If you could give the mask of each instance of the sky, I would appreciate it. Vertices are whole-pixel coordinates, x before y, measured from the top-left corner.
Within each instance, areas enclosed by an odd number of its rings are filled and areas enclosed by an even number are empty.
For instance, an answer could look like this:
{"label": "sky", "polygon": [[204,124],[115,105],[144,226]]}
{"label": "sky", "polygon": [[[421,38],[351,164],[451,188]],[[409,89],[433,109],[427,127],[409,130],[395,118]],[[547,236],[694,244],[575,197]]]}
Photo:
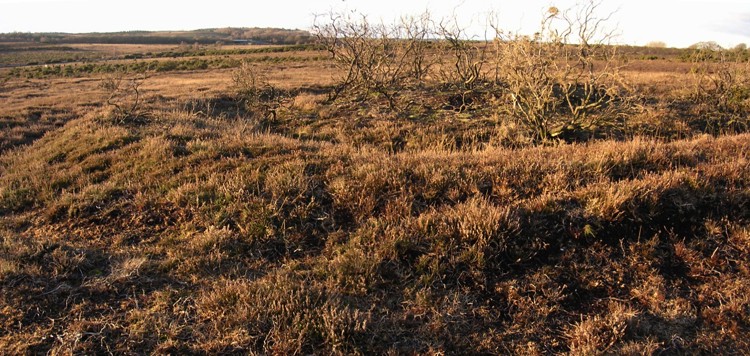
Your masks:
{"label": "sky", "polygon": [[[455,16],[465,26],[475,28],[477,33],[485,26],[488,15],[492,12],[506,30],[531,34],[537,28],[542,13],[552,5],[562,9],[573,7],[577,0],[330,0],[265,0],[259,1],[199,0],[166,1],[153,0],[0,0],[0,32],[107,32],[137,30],[188,30],[204,28],[241,27],[273,27],[309,30],[315,15],[331,11],[355,11],[367,14],[369,19],[388,22],[401,15],[416,15],[428,11],[435,18]],[[750,0],[601,0],[601,14],[614,13],[606,25],[620,33],[616,40],[619,44],[642,45],[655,41],[665,42],[669,47],[686,47],[699,41],[715,41],[726,48],[741,43],[750,43]]]}

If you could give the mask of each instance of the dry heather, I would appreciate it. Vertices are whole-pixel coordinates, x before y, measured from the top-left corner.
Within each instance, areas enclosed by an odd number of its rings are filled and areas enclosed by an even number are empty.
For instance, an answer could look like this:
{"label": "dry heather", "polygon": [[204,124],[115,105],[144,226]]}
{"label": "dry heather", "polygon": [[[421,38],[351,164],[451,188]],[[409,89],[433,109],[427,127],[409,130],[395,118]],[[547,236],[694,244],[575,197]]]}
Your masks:
{"label": "dry heather", "polygon": [[[0,350],[10,354],[146,354],[264,353],[273,354],[741,354],[749,352],[750,312],[750,136],[745,127],[709,131],[703,123],[706,106],[690,106],[690,91],[680,92],[679,80],[692,81],[688,75],[657,70],[665,63],[637,63],[646,69],[627,74],[643,94],[641,111],[601,139],[575,143],[553,142],[536,146],[532,136],[508,118],[477,105],[467,110],[446,109],[439,93],[412,98],[421,105],[398,113],[389,111],[387,98],[375,97],[365,102],[327,101],[327,65],[314,62],[284,67],[262,66],[264,88],[274,88],[274,115],[258,114],[253,92],[245,92],[244,105],[230,95],[231,74],[228,70],[154,75],[143,82],[139,120],[113,114],[96,82],[11,79],[2,95],[12,106],[1,111],[3,130],[0,151]],[[225,87],[204,90],[217,82]]]}
{"label": "dry heather", "polygon": [[275,353],[465,352],[494,353],[699,351],[745,351],[750,287],[746,282],[749,242],[747,218],[750,137],[746,134],[716,138],[706,136],[668,143],[645,139],[513,150],[498,148],[467,152],[437,150],[392,154],[384,150],[301,140],[255,131],[245,122],[175,111],[159,113],[159,124],[127,128],[87,117],[74,120],[30,145],[3,155],[0,200],[2,212],[2,348],[14,352],[230,352],[261,351]]}

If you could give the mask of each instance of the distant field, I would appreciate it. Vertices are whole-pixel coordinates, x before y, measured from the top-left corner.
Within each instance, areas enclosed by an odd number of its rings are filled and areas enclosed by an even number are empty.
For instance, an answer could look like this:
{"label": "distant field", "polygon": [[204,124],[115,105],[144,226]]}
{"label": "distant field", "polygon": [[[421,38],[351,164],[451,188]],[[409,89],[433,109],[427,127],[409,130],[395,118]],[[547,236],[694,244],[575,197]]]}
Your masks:
{"label": "distant field", "polygon": [[[315,49],[306,45],[294,46],[259,45],[205,46],[128,45],[90,44],[58,45],[38,46],[34,44],[22,44],[16,43],[4,45],[0,43],[0,68],[29,67],[37,67],[25,70],[33,72],[38,71],[42,68],[62,68],[67,65],[88,64],[92,67],[102,67],[101,63],[135,59],[152,60],[167,58],[187,58],[183,62],[198,58],[205,59],[252,54],[264,54],[269,61],[275,58],[290,58],[286,55],[279,56],[274,54],[305,49]],[[60,72],[56,75],[66,75]]]}
{"label": "distant field", "polygon": [[[458,79],[453,70],[464,65],[432,40],[426,58],[434,61],[427,74],[412,82],[374,70],[341,85],[348,69],[318,45],[145,44],[81,44],[57,34],[59,43],[0,42],[0,130],[0,350],[9,354],[204,353],[333,354],[742,354],[750,352],[750,80],[745,62],[697,61],[690,50],[627,48],[617,74],[628,94],[594,92],[604,106],[630,105],[597,125],[559,128],[542,135],[520,121],[504,93],[514,84],[494,79],[492,57],[475,73]],[[732,90],[716,91],[708,79],[720,80]],[[598,58],[593,65],[600,72],[607,62]],[[728,72],[732,80],[712,75]]]}

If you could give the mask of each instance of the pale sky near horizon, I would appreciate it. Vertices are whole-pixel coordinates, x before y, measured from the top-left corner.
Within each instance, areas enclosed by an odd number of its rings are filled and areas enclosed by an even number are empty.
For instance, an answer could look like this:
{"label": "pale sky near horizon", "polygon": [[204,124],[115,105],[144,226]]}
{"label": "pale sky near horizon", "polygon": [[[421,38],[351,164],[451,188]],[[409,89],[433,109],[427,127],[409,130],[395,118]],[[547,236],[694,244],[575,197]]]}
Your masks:
{"label": "pale sky near horizon", "polygon": [[[571,7],[577,0],[440,0],[278,0],[244,1],[215,0],[209,1],[187,0],[180,1],[130,0],[0,0],[0,32],[106,32],[136,30],[189,30],[203,28],[242,27],[271,27],[309,29],[315,14],[330,11],[356,11],[367,14],[369,18],[388,22],[400,15],[416,15],[428,10],[434,18],[456,16],[464,24],[482,28],[489,13],[496,13],[505,29],[525,33],[534,33],[544,9],[553,6],[563,9]],[[671,47],[685,47],[700,41],[715,41],[725,47],[732,47],[739,43],[750,43],[750,0],[602,0],[601,10],[603,14],[615,11],[607,26],[616,28],[620,34],[616,41],[622,44],[643,45],[652,41],[662,41]]]}

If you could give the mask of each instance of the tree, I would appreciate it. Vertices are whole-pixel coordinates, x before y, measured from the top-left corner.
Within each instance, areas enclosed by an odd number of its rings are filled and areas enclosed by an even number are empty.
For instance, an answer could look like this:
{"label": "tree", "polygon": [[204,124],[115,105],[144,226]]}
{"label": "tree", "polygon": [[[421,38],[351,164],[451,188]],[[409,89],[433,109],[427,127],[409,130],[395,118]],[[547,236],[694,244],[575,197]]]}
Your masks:
{"label": "tree", "polygon": [[661,41],[653,41],[646,44],[646,47],[653,48],[666,48],[667,46],[665,42]]}
{"label": "tree", "polygon": [[702,41],[704,42],[699,42],[692,45],[687,48],[691,49],[700,50],[719,51],[723,50],[723,47],[718,44],[717,42],[713,41]]}

